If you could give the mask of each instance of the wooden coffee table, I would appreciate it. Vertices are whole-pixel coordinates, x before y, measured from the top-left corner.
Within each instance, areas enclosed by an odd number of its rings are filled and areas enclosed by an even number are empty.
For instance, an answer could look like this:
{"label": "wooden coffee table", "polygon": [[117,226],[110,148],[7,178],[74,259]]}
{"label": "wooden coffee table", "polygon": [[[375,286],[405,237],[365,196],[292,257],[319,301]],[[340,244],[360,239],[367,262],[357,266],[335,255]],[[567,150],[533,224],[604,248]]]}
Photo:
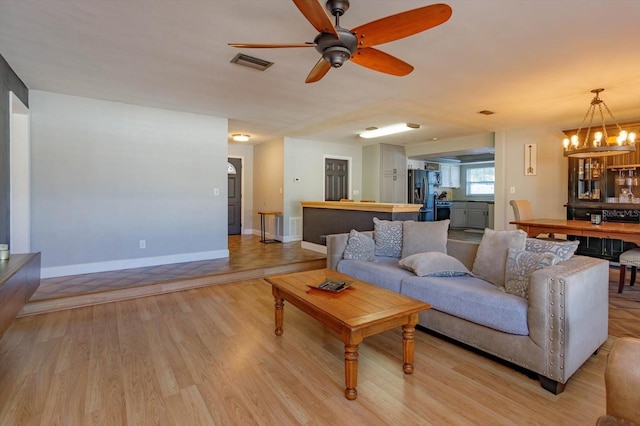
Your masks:
{"label": "wooden coffee table", "polygon": [[[275,334],[280,337],[283,333],[283,309],[285,300],[339,334],[345,346],[345,380],[346,384],[345,397],[350,400],[356,399],[358,352],[358,346],[365,337],[402,325],[403,369],[406,374],[413,374],[414,344],[414,334],[419,312],[429,309],[430,305],[334,271],[325,269],[266,277],[266,279],[272,286],[272,293],[275,299]],[[326,277],[333,277],[351,282],[352,287],[337,294],[308,287],[321,283]]]}

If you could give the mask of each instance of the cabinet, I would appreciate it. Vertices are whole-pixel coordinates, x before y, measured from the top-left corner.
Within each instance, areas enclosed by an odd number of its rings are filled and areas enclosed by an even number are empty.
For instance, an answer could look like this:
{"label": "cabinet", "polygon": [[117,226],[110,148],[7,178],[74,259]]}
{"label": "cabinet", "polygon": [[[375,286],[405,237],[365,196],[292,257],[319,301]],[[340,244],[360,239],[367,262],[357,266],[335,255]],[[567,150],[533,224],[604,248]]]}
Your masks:
{"label": "cabinet", "polygon": [[577,194],[578,200],[590,200],[601,201],[602,190],[604,175],[603,165],[600,158],[578,158],[578,165],[577,188]]}
{"label": "cabinet", "polygon": [[453,202],[451,209],[450,224],[450,228],[467,228],[467,202]]}
{"label": "cabinet", "polygon": [[441,177],[442,181],[441,186],[451,188],[460,188],[460,166],[458,165],[447,164],[441,163],[440,166]]}
{"label": "cabinet", "polygon": [[487,203],[479,202],[473,202],[471,203],[467,203],[467,227],[472,228],[483,229],[488,227],[488,215],[489,217],[488,207]]}
{"label": "cabinet", "polygon": [[407,160],[405,148],[401,146],[382,144],[376,144],[363,147],[363,171],[362,194],[362,199],[371,199],[385,203],[406,203],[407,195]]}

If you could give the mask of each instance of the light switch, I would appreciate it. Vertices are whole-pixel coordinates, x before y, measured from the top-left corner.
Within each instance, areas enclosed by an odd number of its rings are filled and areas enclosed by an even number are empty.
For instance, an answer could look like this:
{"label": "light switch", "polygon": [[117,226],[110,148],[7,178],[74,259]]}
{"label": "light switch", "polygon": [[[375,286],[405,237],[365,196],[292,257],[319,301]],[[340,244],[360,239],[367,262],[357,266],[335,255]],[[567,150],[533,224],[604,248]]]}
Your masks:
{"label": "light switch", "polygon": [[511,194],[515,194],[516,192],[516,188],[515,186],[511,186],[510,188],[510,192]]}
{"label": "light switch", "polygon": [[214,196],[218,196],[220,195],[220,191],[219,188],[214,188]]}

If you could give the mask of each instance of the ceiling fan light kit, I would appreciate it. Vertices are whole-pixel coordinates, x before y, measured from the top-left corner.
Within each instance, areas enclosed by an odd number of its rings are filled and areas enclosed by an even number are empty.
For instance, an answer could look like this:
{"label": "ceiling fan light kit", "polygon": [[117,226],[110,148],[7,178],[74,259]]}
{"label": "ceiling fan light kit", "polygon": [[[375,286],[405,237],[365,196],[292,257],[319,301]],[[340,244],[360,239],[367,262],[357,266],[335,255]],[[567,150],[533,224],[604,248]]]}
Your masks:
{"label": "ceiling fan light kit", "polygon": [[399,123],[379,128],[374,127],[368,128],[364,131],[358,135],[362,138],[373,138],[391,135],[400,133],[412,130],[419,129],[421,125],[412,123]]}
{"label": "ceiling fan light kit", "polygon": [[[624,154],[636,151],[635,141],[636,134],[622,129],[615,119],[605,102],[598,96],[605,89],[599,88],[590,91],[596,95],[593,98],[580,126],[575,134],[563,139],[564,156],[577,158],[598,157],[617,155]],[[608,136],[603,109],[603,106],[619,132],[618,136]],[[599,126],[592,130],[593,122],[596,109],[598,110],[601,121]],[[580,134],[583,129],[587,118],[589,118],[589,122],[585,130],[584,138],[580,141]],[[593,135],[593,139],[590,139],[590,135]]]}
{"label": "ceiling fan light kit", "polygon": [[[410,36],[424,31],[446,22],[452,15],[451,7],[445,4],[435,4],[403,12],[373,21],[350,30],[340,27],[340,18],[349,8],[350,0],[328,0],[323,7],[318,0],[292,0],[305,17],[319,33],[315,38],[313,43],[261,44],[229,43],[230,46],[238,48],[278,48],[315,47],[322,57],[311,70],[305,82],[310,83],[318,81],[332,68],[339,68],[347,61],[351,60],[357,64],[375,71],[397,76],[403,76],[412,72],[413,67],[405,62],[373,47]],[[335,25],[327,12],[335,17]]]}

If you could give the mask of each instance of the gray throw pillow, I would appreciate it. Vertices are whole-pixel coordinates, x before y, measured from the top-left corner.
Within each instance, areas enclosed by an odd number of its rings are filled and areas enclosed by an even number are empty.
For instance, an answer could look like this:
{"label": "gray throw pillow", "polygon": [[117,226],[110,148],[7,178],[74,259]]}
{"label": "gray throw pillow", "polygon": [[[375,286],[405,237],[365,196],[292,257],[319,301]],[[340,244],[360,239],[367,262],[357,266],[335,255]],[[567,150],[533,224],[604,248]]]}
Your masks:
{"label": "gray throw pillow", "polygon": [[515,248],[519,250],[524,250],[525,246],[526,234],[523,230],[503,231],[497,231],[486,228],[477,252],[472,269],[472,273],[477,277],[492,283],[497,286],[504,287],[506,261],[509,248]]}
{"label": "gray throw pillow", "polygon": [[412,271],[415,275],[420,276],[451,277],[458,276],[471,275],[470,271],[457,259],[444,253],[432,251],[434,252],[418,253],[399,260],[399,266],[405,269]]}
{"label": "gray throw pillow", "polygon": [[376,217],[373,218],[374,226],[375,255],[377,256],[394,257],[399,258],[402,252],[402,245],[403,225],[403,221],[395,221],[381,220]]}
{"label": "gray throw pillow", "polygon": [[579,245],[579,241],[552,241],[533,238],[527,238],[525,248],[528,251],[538,253],[550,253],[560,258],[561,261],[565,261],[569,259],[573,256]]}
{"label": "gray throw pillow", "polygon": [[371,262],[375,261],[375,243],[373,239],[355,230],[351,230],[343,256],[344,259]]}
{"label": "gray throw pillow", "polygon": [[557,264],[561,259],[551,253],[537,253],[529,251],[509,248],[506,264],[505,281],[505,292],[516,295],[521,297],[528,298],[528,293],[531,274],[536,270]]}
{"label": "gray throw pillow", "polygon": [[403,228],[402,259],[418,253],[434,252],[447,253],[447,245],[448,231],[450,219],[432,222],[418,222],[408,221],[403,223]]}

